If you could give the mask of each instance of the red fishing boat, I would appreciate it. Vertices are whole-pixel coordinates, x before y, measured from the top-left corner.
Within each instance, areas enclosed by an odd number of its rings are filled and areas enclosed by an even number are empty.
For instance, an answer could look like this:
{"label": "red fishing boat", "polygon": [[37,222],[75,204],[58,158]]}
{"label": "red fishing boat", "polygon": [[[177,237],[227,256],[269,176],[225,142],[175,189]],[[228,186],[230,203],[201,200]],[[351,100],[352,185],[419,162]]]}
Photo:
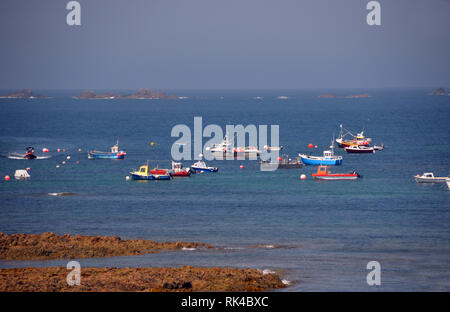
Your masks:
{"label": "red fishing boat", "polygon": [[180,163],[172,161],[172,170],[170,171],[170,175],[173,177],[188,177],[191,175],[191,171],[190,168],[184,168],[182,167],[182,163]]}
{"label": "red fishing boat", "polygon": [[362,177],[354,170],[350,173],[333,173],[332,174],[330,170],[328,170],[328,166],[319,166],[317,172],[312,174],[312,177],[316,179],[327,180],[357,180],[355,179]]}

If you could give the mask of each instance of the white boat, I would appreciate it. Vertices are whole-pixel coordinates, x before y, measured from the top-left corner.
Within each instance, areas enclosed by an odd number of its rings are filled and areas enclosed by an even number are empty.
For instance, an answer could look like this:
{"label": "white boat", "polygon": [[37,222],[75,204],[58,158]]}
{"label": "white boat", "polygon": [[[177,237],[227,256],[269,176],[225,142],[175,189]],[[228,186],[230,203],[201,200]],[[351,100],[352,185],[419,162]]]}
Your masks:
{"label": "white boat", "polygon": [[23,169],[21,170],[16,170],[14,176],[16,180],[25,180],[30,178],[30,175],[27,170],[23,170]]}
{"label": "white boat", "polygon": [[433,173],[425,173],[422,175],[417,174],[419,175],[414,176],[415,181],[418,183],[444,183],[450,177],[435,177]]}
{"label": "white boat", "polygon": [[447,178],[446,180],[446,184],[449,190],[450,190],[450,178]]}
{"label": "white boat", "polygon": [[208,147],[204,148],[208,151],[209,151],[214,154],[222,154],[224,155],[233,153],[233,142],[230,141],[227,133],[224,138],[222,142],[218,144],[214,144],[210,147]]}
{"label": "white boat", "polygon": [[191,169],[192,170],[196,172],[202,172],[200,173],[207,172],[217,172],[219,168],[215,167],[208,167],[204,161],[199,161],[195,163],[190,167]]}

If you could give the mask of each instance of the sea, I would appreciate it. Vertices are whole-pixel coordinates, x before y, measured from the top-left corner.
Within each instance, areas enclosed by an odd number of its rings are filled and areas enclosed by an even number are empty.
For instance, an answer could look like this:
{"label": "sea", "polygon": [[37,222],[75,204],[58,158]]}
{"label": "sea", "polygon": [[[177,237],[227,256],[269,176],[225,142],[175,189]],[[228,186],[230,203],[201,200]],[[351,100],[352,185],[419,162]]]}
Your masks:
{"label": "sea", "polygon": [[[82,267],[174,267],[185,266],[252,268],[276,272],[289,286],[281,291],[450,291],[450,193],[445,184],[421,184],[414,181],[414,175],[432,171],[437,176],[448,176],[450,172],[450,96],[430,96],[431,89],[345,89],[329,90],[309,89],[305,90],[168,90],[168,94],[176,94],[179,99],[73,99],[81,90],[34,90],[39,94],[50,95],[49,99],[0,99],[0,231],[4,233],[38,233],[49,232],[88,235],[118,235],[124,239],[140,238],[161,241],[193,241],[211,244],[216,248],[108,258],[78,259]],[[219,167],[219,171],[165,181],[126,181],[129,172],[148,162],[150,166],[171,167],[171,148],[178,138],[170,136],[174,125],[185,125],[194,131],[194,117],[202,117],[203,128],[213,123],[225,129],[226,125],[278,125],[282,153],[295,160],[299,153],[320,154],[330,146],[333,136],[338,137],[340,124],[354,133],[362,131],[378,145],[384,144],[385,149],[374,154],[348,154],[338,147],[334,152],[343,156],[343,165],[332,168],[335,173],[355,170],[364,177],[356,181],[316,181],[311,176],[318,167],[261,171],[257,160],[208,160],[207,165]],[[127,153],[125,160],[89,160],[86,152],[91,149],[108,150],[117,140]],[[2,261],[0,268],[56,266],[66,266],[68,260],[30,261]],[[51,150],[47,159],[28,160],[8,159],[9,153],[24,153],[27,146],[33,146],[39,156],[44,148]],[[369,285],[367,278],[372,270],[367,264],[376,260],[380,266],[380,285]],[[31,180],[15,181],[14,170],[30,168]],[[370,98],[346,98],[350,94],[370,93]],[[336,98],[317,98],[321,93],[335,93]],[[194,159],[181,161],[186,167],[195,163]],[[48,193],[72,193],[67,196],[52,196]],[[104,90],[120,93],[131,93],[126,90]],[[6,175],[13,177],[10,181],[2,179]]]}

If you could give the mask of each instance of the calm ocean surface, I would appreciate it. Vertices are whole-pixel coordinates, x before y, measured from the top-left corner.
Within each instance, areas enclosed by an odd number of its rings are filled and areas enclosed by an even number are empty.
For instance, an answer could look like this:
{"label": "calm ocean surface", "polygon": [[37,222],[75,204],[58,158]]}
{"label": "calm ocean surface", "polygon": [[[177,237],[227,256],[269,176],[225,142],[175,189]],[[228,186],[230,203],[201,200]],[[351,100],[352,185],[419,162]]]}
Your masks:
{"label": "calm ocean surface", "polygon": [[[413,175],[429,171],[441,176],[450,175],[450,96],[427,96],[429,90],[400,89],[370,90],[371,98],[342,98],[347,94],[364,93],[368,90],[333,90],[339,98],[318,100],[316,96],[331,90],[284,91],[173,91],[179,96],[189,96],[182,100],[77,100],[70,98],[78,92],[35,92],[53,95],[53,99],[0,99],[0,153],[23,152],[26,146],[34,146],[38,155],[45,146],[51,150],[51,159],[29,161],[0,158],[0,231],[7,233],[39,233],[50,231],[61,234],[118,235],[124,238],[141,238],[164,241],[197,241],[211,244],[221,248],[208,251],[182,251],[139,256],[80,260],[81,266],[215,266],[248,267],[273,270],[294,284],[287,291],[374,291],[407,291],[450,291],[450,193],[444,185],[419,185],[414,182]],[[318,144],[317,154],[328,147],[333,134],[338,135],[340,123],[354,132],[362,130],[378,144],[384,143],[387,148],[372,155],[353,155],[337,149],[344,157],[343,165],[334,169],[340,172],[356,170],[365,177],[357,181],[313,181],[310,176],[316,167],[262,173],[256,161],[212,161],[207,164],[220,167],[218,174],[200,174],[187,178],[144,183],[124,180],[129,171],[150,160],[150,165],[170,166],[170,149],[176,139],[169,136],[175,124],[193,125],[194,116],[203,116],[203,124],[218,124],[224,128],[228,124],[278,124],[280,128],[280,143],[291,157],[308,150],[308,143]],[[86,149],[107,150],[118,136],[127,154],[125,160],[87,160]],[[366,282],[366,264],[373,260],[381,262],[381,287],[369,287]],[[65,265],[67,261],[0,261],[0,267],[46,266]],[[31,168],[31,181],[5,181],[2,176],[27,167]],[[52,192],[73,192],[77,195],[62,197],[46,196]],[[67,164],[57,168],[68,154],[72,157]],[[305,182],[298,179],[303,172],[309,177]],[[65,148],[67,153],[56,153],[57,148]],[[286,100],[277,99],[278,96],[289,96]],[[194,161],[184,161],[185,166]]]}

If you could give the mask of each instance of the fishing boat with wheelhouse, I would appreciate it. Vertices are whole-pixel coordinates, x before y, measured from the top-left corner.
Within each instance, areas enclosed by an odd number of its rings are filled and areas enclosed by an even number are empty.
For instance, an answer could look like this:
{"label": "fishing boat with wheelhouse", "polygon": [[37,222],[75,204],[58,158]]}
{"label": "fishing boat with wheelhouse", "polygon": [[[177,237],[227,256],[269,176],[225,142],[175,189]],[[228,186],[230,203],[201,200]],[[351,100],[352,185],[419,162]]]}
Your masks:
{"label": "fishing boat with wheelhouse", "polygon": [[323,180],[355,180],[361,177],[354,169],[351,173],[332,173],[328,168],[328,166],[321,165],[320,167],[319,165],[317,172],[312,174],[312,177],[316,179]]}
{"label": "fishing boat with wheelhouse", "polygon": [[[354,135],[349,131],[343,127],[341,123],[340,128],[340,132],[339,136],[336,140],[336,144],[337,143],[339,148],[343,148],[355,145],[360,146],[369,146],[372,140],[373,139],[367,138],[365,138],[364,134],[364,130]],[[346,137],[351,137],[351,139],[346,139]],[[344,130],[346,131],[344,134]]]}
{"label": "fishing boat with wheelhouse", "polygon": [[150,172],[153,171],[150,169],[148,164],[140,166],[139,170],[137,170],[130,172],[131,178],[134,180],[170,180],[171,176],[167,173],[168,174],[158,174]]}
{"label": "fishing boat with wheelhouse", "polygon": [[338,155],[334,155],[334,138],[330,147],[330,150],[327,150],[323,151],[323,156],[315,156],[304,154],[299,154],[299,156],[302,161],[305,165],[341,165],[343,160],[343,157]]}
{"label": "fishing boat with wheelhouse", "polygon": [[111,147],[111,151],[110,152],[102,151],[92,150],[88,152],[88,158],[91,159],[124,159],[126,152],[123,150],[119,150],[119,142],[117,141],[115,145]]}

